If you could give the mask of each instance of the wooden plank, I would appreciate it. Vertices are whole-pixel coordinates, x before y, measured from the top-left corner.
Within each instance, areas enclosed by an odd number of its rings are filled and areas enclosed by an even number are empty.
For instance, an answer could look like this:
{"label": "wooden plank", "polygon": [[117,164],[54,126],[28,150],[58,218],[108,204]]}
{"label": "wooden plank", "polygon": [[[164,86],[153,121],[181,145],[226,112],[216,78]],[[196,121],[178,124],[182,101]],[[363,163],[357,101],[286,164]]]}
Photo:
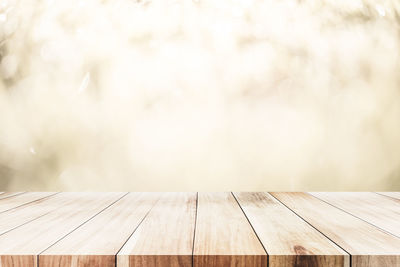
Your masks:
{"label": "wooden plank", "polygon": [[0,200],[6,198],[22,194],[25,192],[3,192],[0,196]]}
{"label": "wooden plank", "polygon": [[10,210],[14,208],[19,207],[37,200],[45,198],[50,196],[56,194],[56,192],[27,192],[29,193],[18,194],[11,197],[0,199],[0,213],[3,212]]}
{"label": "wooden plank", "polygon": [[393,198],[400,199],[400,192],[376,192],[379,194],[387,196]]}
{"label": "wooden plank", "polygon": [[118,254],[117,263],[117,267],[192,267],[192,262],[193,243],[196,215],[196,203],[197,193],[165,193],[124,246]]}
{"label": "wooden plank", "polygon": [[37,255],[87,221],[113,203],[122,197],[126,193],[82,193],[76,198],[74,202],[61,207],[27,224],[21,226],[0,236],[0,267],[30,267],[37,266]]}
{"label": "wooden plank", "polygon": [[267,266],[267,255],[252,228],[231,193],[199,193],[198,198],[197,219],[196,224],[193,261],[195,267],[231,266],[240,267],[244,266],[249,267],[253,267]]}
{"label": "wooden plank", "polygon": [[80,197],[82,193],[64,192],[40,199],[19,207],[10,210],[2,213],[0,213],[0,235],[11,230],[20,226],[26,223],[34,220],[50,212],[67,205],[73,204],[76,202],[76,198]]}
{"label": "wooden plank", "polygon": [[0,213],[0,235],[5,233],[39,217],[49,212],[50,211],[55,209],[55,207],[52,208],[52,205],[47,204],[55,202],[53,198],[58,194],[47,197],[39,199],[29,203],[13,209]]}
{"label": "wooden plank", "polygon": [[310,266],[332,267],[335,266],[350,266],[350,258],[348,254],[333,243],[328,239],[267,193],[247,193],[243,192],[234,194],[262,243],[268,254],[269,262],[269,267]]}
{"label": "wooden plank", "polygon": [[350,264],[354,267],[373,267],[371,266],[389,267],[400,266],[400,239],[379,229],[368,223],[324,202],[306,193],[270,193],[276,198],[296,213],[345,250],[352,255]]}
{"label": "wooden plank", "polygon": [[331,192],[327,193],[321,192],[314,192],[310,194],[326,202],[372,224],[400,238],[400,200],[395,199],[369,192]]}
{"label": "wooden plank", "polygon": [[64,238],[46,250],[39,256],[39,265],[42,267],[52,266],[67,267],[102,266],[107,267],[115,266],[115,256],[149,211],[160,197],[160,193],[130,193],[112,205],[100,214],[68,235]]}

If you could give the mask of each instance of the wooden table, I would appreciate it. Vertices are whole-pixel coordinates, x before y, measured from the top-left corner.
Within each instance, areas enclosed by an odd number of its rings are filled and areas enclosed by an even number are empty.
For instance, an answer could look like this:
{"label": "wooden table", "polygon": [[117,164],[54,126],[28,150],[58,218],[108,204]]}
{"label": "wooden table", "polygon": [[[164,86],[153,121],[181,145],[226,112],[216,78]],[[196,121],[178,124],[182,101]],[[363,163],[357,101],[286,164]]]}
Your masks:
{"label": "wooden table", "polygon": [[26,192],[4,193],[0,192],[0,267],[16,266],[21,267],[74,266],[139,266],[143,267],[194,266],[198,267],[213,266],[241,267],[310,266],[378,266],[400,266],[400,192],[384,193],[363,192],[353,193],[144,193],[118,193]]}

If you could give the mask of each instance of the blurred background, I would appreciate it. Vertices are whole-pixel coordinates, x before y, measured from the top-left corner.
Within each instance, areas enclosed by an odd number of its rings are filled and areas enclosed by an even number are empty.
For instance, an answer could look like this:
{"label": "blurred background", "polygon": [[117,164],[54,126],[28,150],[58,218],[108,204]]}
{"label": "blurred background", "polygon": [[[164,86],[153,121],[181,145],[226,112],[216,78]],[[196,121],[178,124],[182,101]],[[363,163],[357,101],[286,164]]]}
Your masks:
{"label": "blurred background", "polygon": [[395,0],[202,0],[0,0],[0,190],[57,190],[154,191],[285,190],[400,191],[400,2]]}

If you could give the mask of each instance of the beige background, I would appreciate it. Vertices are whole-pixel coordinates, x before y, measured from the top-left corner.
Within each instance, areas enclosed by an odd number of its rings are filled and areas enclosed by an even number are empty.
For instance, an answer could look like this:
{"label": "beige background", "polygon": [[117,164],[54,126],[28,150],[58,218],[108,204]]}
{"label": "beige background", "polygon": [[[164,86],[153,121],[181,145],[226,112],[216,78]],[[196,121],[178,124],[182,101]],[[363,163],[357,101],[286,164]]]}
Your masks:
{"label": "beige background", "polygon": [[400,74],[399,1],[314,1],[224,0],[166,1],[90,0],[86,1],[8,0],[0,3],[0,190],[106,190],[156,191],[207,190],[355,190],[400,190]]}

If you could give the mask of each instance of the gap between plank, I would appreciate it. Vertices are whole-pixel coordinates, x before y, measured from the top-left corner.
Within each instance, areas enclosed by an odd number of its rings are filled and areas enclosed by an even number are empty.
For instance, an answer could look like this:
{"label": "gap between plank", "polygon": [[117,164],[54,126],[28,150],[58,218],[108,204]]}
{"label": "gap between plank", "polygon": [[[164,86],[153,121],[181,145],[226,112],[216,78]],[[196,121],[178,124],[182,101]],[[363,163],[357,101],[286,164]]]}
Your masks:
{"label": "gap between plank", "polygon": [[328,204],[333,207],[338,209],[348,214],[365,222],[375,227],[383,232],[393,236],[397,238],[400,238],[400,237],[390,232],[375,225],[374,224],[367,221],[353,214],[334,205],[326,201],[306,192],[309,195],[319,200]]}
{"label": "gap between plank", "polygon": [[47,250],[51,247],[53,246],[61,240],[70,234],[83,225],[101,213],[105,210],[109,208],[109,207],[113,205],[128,194],[130,193],[128,192],[113,202],[109,205],[105,207],[105,208],[101,210],[85,221],[69,232],[63,236],[61,237],[55,242],[43,250],[39,253],[38,252],[37,259],[37,267],[39,267],[39,257],[43,252]]}
{"label": "gap between plank", "polygon": [[268,192],[266,193],[274,198],[285,207],[288,209],[305,222],[316,230],[324,236],[334,244],[340,248],[349,255],[349,267],[352,267],[352,255],[346,250],[335,242],[314,226],[297,213],[293,210],[291,209],[277,198],[273,195]]}
{"label": "gap between plank", "polygon": [[382,196],[392,199],[399,201],[400,199],[398,198],[383,194],[382,194],[378,192],[373,192],[375,193]]}
{"label": "gap between plank", "polygon": [[251,227],[256,236],[260,243],[267,255],[267,267],[269,267],[269,255],[265,247],[264,248],[264,244],[261,241],[261,240],[258,235],[250,221],[243,209],[233,192],[231,192],[232,195],[235,200],[240,208],[244,215]]}
{"label": "gap between plank", "polygon": [[[48,212],[30,220],[19,225],[6,231],[2,233],[0,233],[0,236],[5,234],[20,227],[29,223],[42,217],[43,216],[44,216],[52,212],[54,210],[52,210]],[[60,192],[58,192],[54,194],[46,197],[45,198],[49,197],[48,198],[52,197],[57,194]],[[38,199],[34,201],[31,202],[31,203],[44,199],[43,197],[42,199]],[[11,208],[10,210],[12,210]]]}
{"label": "gap between plank", "polygon": [[[21,195],[25,193],[28,193],[26,192],[21,192],[17,193],[13,195],[7,196],[3,198],[1,198],[0,199],[0,200],[5,199],[16,196]],[[1,194],[3,194],[7,192],[2,192],[0,195],[0,198],[1,196]]]}
{"label": "gap between plank", "polygon": [[117,267],[117,263],[118,255],[119,253],[128,241],[140,226],[145,219],[153,208],[154,208],[161,198],[162,195],[161,195],[154,204],[144,216],[137,226],[133,231],[122,245],[120,249],[116,252],[115,257],[115,267]]}
{"label": "gap between plank", "polygon": [[[0,213],[0,214],[6,212],[23,206],[26,205],[33,203],[37,201],[39,201],[53,196],[61,192],[55,192],[54,194],[50,195],[37,199],[33,200],[34,201],[27,202],[21,205],[11,208],[7,210],[5,210],[1,212]],[[23,193],[11,196],[10,197],[18,196],[23,194],[27,192],[23,192]],[[4,198],[2,199],[5,199],[10,198],[8,197]]]}
{"label": "gap between plank", "polygon": [[52,212],[53,211],[50,211],[37,217],[32,219],[17,226],[4,232],[0,234],[0,236],[5,234],[20,227],[25,225],[42,217]]}
{"label": "gap between plank", "polygon": [[194,255],[195,241],[196,233],[197,219],[198,203],[198,192],[196,192],[196,208],[195,219],[194,230],[193,237],[192,254],[192,267],[194,267]]}

